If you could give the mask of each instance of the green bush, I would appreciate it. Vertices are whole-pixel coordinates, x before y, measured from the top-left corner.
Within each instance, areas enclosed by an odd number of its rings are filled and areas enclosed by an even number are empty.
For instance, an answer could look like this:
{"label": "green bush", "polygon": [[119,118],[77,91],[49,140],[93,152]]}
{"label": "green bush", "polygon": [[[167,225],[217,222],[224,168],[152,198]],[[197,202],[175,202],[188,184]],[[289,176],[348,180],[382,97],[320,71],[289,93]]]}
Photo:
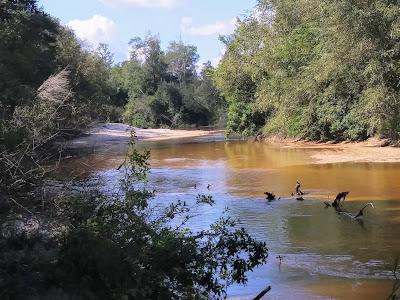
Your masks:
{"label": "green bush", "polygon": [[142,128],[151,128],[156,126],[155,121],[151,104],[153,103],[153,96],[148,96],[140,99],[131,99],[125,107],[125,110],[123,114],[123,119],[124,123],[137,127]]}

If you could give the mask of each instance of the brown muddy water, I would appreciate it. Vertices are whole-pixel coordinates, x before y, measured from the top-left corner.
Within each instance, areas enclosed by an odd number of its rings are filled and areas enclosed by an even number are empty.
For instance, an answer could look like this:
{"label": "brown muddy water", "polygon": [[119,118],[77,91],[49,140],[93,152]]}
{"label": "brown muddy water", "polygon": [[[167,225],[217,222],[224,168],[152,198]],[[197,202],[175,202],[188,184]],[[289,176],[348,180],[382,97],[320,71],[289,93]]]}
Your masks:
{"label": "brown muddy water", "polygon": [[[158,190],[154,202],[161,207],[179,199],[194,204],[197,194],[211,194],[216,202],[215,206],[201,209],[189,225],[194,230],[206,227],[220,216],[227,207],[233,217],[255,237],[266,242],[269,248],[269,262],[250,274],[247,286],[231,286],[228,291],[230,299],[250,299],[268,285],[273,287],[265,299],[386,299],[392,290],[393,277],[391,272],[395,258],[400,255],[400,163],[374,163],[314,164],[310,157],[311,151],[322,151],[315,149],[291,149],[274,147],[265,144],[246,141],[224,141],[221,135],[210,137],[138,144],[151,150],[151,170],[150,183]],[[123,160],[123,149],[111,151],[96,149],[94,153],[65,160],[62,165],[62,173],[82,177],[95,176],[104,180],[105,188],[115,186],[120,175],[115,169]],[[330,208],[324,208],[322,201],[331,201],[339,191],[350,191],[344,207],[355,215],[364,203],[372,202],[376,208],[367,208],[362,221],[357,221],[345,214],[340,215]],[[297,201],[289,195],[295,189],[296,180],[300,181],[307,194],[304,201]],[[263,199],[263,191],[271,191],[282,198],[270,203]],[[277,259],[278,255],[284,256],[282,262]],[[211,183],[210,191],[205,187]]]}

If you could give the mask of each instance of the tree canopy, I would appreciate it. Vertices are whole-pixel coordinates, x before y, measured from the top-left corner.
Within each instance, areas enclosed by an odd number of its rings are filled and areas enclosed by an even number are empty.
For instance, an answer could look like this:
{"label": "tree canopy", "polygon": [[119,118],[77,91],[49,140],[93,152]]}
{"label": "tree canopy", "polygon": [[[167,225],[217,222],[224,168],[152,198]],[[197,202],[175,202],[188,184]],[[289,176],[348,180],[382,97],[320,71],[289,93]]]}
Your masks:
{"label": "tree canopy", "polygon": [[225,39],[227,50],[215,74],[214,80],[218,88],[228,101],[228,127],[230,131],[246,134],[261,132],[268,134],[279,134],[284,136],[326,140],[346,139],[357,140],[376,135],[385,137],[398,138],[400,133],[399,122],[400,50],[399,46],[400,30],[399,5],[398,1],[360,1],[340,0],[336,1],[314,0],[260,0],[255,10],[241,22],[233,35]]}
{"label": "tree canopy", "polygon": [[127,96],[127,103],[124,115],[124,121],[132,125],[142,127],[157,127],[162,126],[181,127],[193,125],[198,126],[224,124],[225,104],[210,79],[209,75],[213,68],[210,63],[206,65],[207,72],[197,74],[196,65],[199,59],[196,46],[186,45],[182,42],[172,41],[165,51],[160,48],[161,41],[157,35],[148,34],[144,39],[137,37],[130,40],[130,60],[121,63],[113,68],[112,78],[119,89],[124,90]]}

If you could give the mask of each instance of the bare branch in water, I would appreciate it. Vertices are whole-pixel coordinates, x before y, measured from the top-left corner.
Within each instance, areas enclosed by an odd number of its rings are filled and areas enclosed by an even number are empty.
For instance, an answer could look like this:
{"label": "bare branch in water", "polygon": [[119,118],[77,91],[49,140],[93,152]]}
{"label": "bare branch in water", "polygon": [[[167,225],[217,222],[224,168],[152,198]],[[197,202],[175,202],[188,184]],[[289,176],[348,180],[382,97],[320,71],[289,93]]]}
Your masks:
{"label": "bare branch in water", "polygon": [[399,262],[399,258],[396,258],[394,263],[394,267],[392,272],[395,279],[392,290],[391,294],[388,296],[387,300],[394,300],[399,299],[398,293],[400,292],[400,280],[398,272]]}

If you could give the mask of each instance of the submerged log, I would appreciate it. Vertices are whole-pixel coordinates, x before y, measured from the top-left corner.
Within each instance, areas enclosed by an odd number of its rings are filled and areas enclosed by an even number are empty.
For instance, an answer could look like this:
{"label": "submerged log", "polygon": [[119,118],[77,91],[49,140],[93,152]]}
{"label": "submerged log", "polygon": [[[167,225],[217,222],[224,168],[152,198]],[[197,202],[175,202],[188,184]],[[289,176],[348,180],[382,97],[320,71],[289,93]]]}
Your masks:
{"label": "submerged log", "polygon": [[264,192],[265,196],[266,194],[266,199],[269,201],[275,200],[276,196],[272,193],[268,192]]}
{"label": "submerged log", "polygon": [[305,193],[300,190],[301,185],[299,181],[297,181],[296,184],[296,195],[299,195],[300,196],[304,194]]}
{"label": "submerged log", "polygon": [[345,191],[347,192],[342,192],[338,193],[338,194],[335,199],[333,203],[332,204],[333,207],[338,208],[340,205],[341,200],[342,202],[345,201],[346,196],[349,194],[349,191]]}
{"label": "submerged log", "polygon": [[364,215],[363,211],[369,206],[371,206],[373,209],[374,207],[372,203],[368,203],[365,205],[364,206],[354,218],[356,218],[356,219]]}
{"label": "submerged log", "polygon": [[271,290],[271,286],[269,286],[266,288],[257,295],[253,300],[259,300],[267,293]]}

